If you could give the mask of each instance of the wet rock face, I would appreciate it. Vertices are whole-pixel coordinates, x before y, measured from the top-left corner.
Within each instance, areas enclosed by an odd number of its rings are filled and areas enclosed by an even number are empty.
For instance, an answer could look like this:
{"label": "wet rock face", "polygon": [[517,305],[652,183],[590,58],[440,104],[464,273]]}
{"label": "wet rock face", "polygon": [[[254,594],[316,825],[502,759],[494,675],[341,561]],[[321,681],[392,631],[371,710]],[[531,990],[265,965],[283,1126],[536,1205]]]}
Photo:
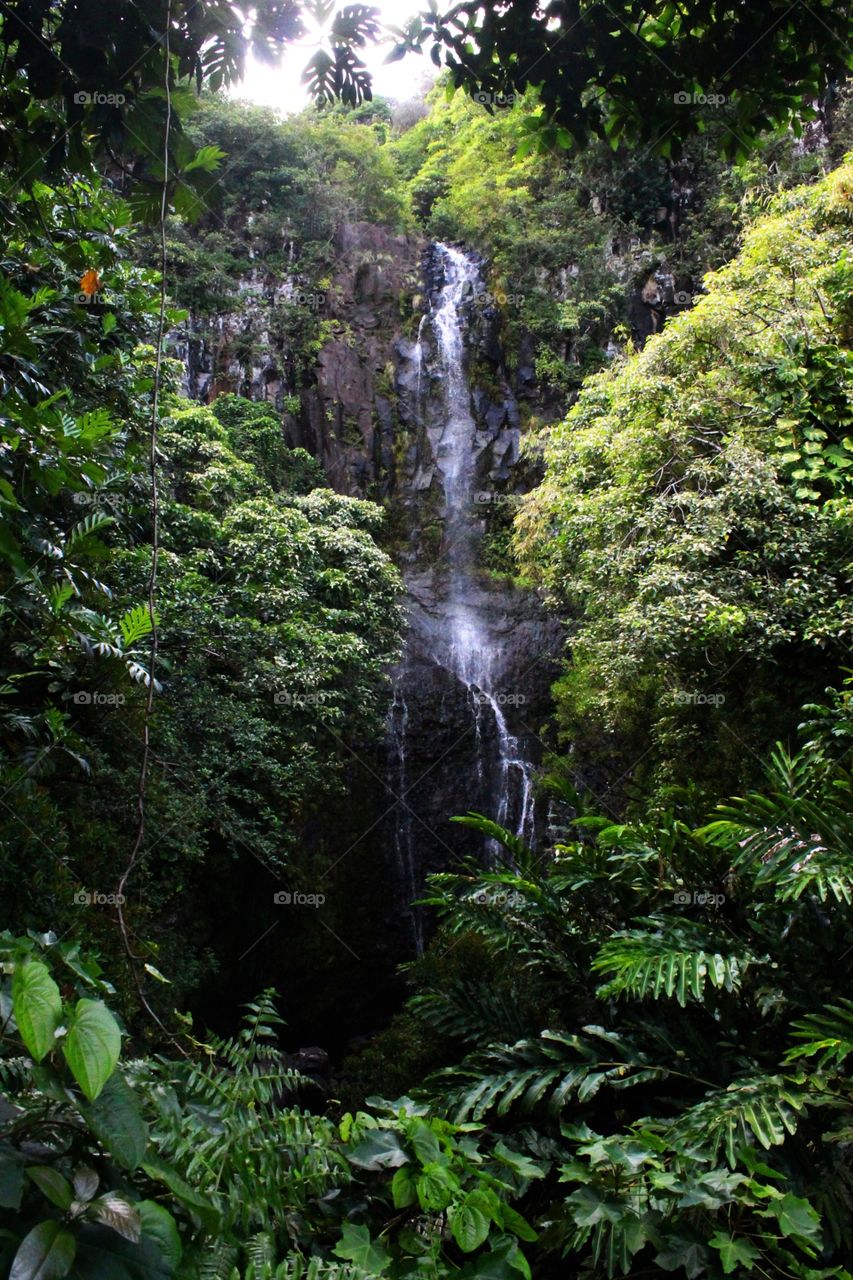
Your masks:
{"label": "wet rock face", "polygon": [[[193,317],[175,337],[176,354],[186,362],[185,392],[192,397],[207,403],[226,390],[271,403],[281,412],[286,440],[293,447],[304,447],[322,462],[332,484],[339,492],[382,499],[395,489],[395,447],[394,378],[397,361],[396,345],[404,332],[416,330],[422,303],[422,260],[426,243],[419,237],[396,234],[384,227],[358,222],[341,226],[334,247],[334,268],[328,287],[321,290],[306,282],[300,287],[297,276],[285,280],[270,274],[261,264],[239,285],[239,309],[213,318]],[[309,386],[302,386],[296,367],[297,355],[275,330],[275,309],[295,301],[310,308],[322,323],[327,337],[319,352]]]}
{"label": "wet rock face", "polygon": [[[316,299],[324,338],[307,385],[300,386],[294,356],[275,335],[272,311],[291,296],[294,285],[258,273],[243,289],[241,310],[189,331],[183,338],[189,392],[205,401],[228,389],[278,406],[286,442],[319,458],[336,491],[385,502],[392,548],[407,581],[409,622],[405,658],[396,674],[387,753],[366,776],[344,822],[318,814],[316,831],[305,832],[305,847],[322,862],[329,847],[357,850],[336,872],[339,891],[351,864],[364,866],[363,882],[355,877],[351,913],[364,918],[363,936],[352,940],[342,916],[341,934],[372,969],[372,985],[411,952],[415,932],[408,904],[423,893],[425,877],[466,855],[484,856],[484,839],[449,819],[474,810],[496,819],[502,792],[517,811],[531,773],[506,762],[506,735],[511,735],[520,759],[533,768],[539,763],[564,631],[535,596],[478,570],[479,549],[498,501],[509,503],[523,486],[521,462],[522,404],[536,397],[532,350],[523,352],[516,374],[508,374],[500,311],[485,288],[485,263],[458,307],[471,426],[469,441],[472,495],[464,520],[470,574],[461,601],[451,585],[460,523],[448,519],[442,467],[446,464],[447,379],[433,319],[446,276],[438,247],[367,223],[348,223],[338,231],[331,278]],[[490,660],[487,696],[475,682],[461,679],[447,655],[449,616],[461,605],[474,615]],[[537,802],[532,834],[544,832],[545,807]],[[372,939],[382,936],[386,950],[374,956]],[[381,906],[376,892],[377,874],[384,881]],[[421,940],[429,922],[419,921]]]}
{"label": "wet rock face", "polygon": [[[449,821],[453,816],[475,811],[494,818],[500,786],[498,727],[487,703],[472,692],[445,662],[450,595],[446,576],[440,570],[407,573],[409,628],[405,658],[395,675],[398,696],[404,700],[410,726],[406,743],[405,790],[388,819],[392,838],[408,815],[418,887],[429,872],[444,869],[463,856],[483,856],[483,838]],[[556,675],[564,641],[564,627],[532,593],[483,580],[472,585],[466,603],[478,615],[497,661],[491,672],[490,691],[501,707],[509,731],[518,741],[520,755],[535,767],[542,761],[550,707],[549,687]],[[533,827],[537,835],[544,836],[548,806],[538,803]],[[510,770],[509,789],[517,791],[521,778]],[[400,744],[388,743],[395,753]]]}

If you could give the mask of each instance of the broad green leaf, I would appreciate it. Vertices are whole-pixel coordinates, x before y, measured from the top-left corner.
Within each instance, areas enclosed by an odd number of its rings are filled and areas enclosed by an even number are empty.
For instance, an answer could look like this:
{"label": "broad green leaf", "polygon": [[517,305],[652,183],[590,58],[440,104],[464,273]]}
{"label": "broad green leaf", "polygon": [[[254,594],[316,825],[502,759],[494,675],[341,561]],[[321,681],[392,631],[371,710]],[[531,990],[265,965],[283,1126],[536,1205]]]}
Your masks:
{"label": "broad green leaf", "polygon": [[335,1247],[333,1252],[337,1257],[351,1262],[369,1275],[378,1276],[388,1269],[392,1259],[383,1246],[372,1241],[368,1227],[349,1223],[343,1223],[343,1239]]}
{"label": "broad green leaf", "polygon": [[619,1200],[602,1195],[598,1190],[592,1187],[583,1186],[571,1194],[567,1201],[573,1220],[578,1227],[592,1227],[601,1222],[618,1222],[624,1216],[624,1206]]}
{"label": "broad green leaf", "polygon": [[419,1118],[412,1124],[409,1134],[411,1143],[420,1162],[425,1165],[441,1161],[441,1149],[437,1138],[427,1122]]}
{"label": "broad green leaf", "polygon": [[502,1204],[500,1208],[500,1221],[504,1228],[526,1242],[535,1242],[538,1238],[538,1234],[528,1222],[515,1210],[510,1205]]}
{"label": "broad green leaf", "polygon": [[62,1007],[60,992],[47,967],[39,961],[28,960],[15,969],[12,984],[13,1011],[20,1035],[28,1051],[36,1062],[40,1062],[54,1045],[56,1030],[61,1023]]}
{"label": "broad green leaf", "polygon": [[366,1137],[346,1153],[349,1161],[360,1168],[373,1171],[385,1168],[397,1168],[408,1162],[410,1158],[398,1133],[392,1129],[376,1129],[369,1132]]}
{"label": "broad green leaf", "polygon": [[142,1227],[142,1237],[145,1245],[157,1251],[164,1271],[172,1275],[180,1263],[182,1255],[182,1244],[175,1219],[169,1211],[155,1202],[146,1200],[135,1205],[139,1213]]}
{"label": "broad green leaf", "polygon": [[22,1241],[15,1255],[9,1275],[9,1280],[59,1280],[68,1274],[75,1259],[76,1247],[73,1235],[63,1229],[61,1223],[53,1221],[45,1221],[33,1228]]}
{"label": "broad green leaf", "polygon": [[821,1225],[819,1216],[806,1199],[787,1193],[781,1199],[772,1201],[768,1211],[776,1216],[781,1230],[787,1235],[797,1237],[804,1241],[819,1243],[821,1238]]}
{"label": "broad green leaf", "polygon": [[499,1162],[507,1166],[522,1179],[535,1179],[544,1177],[546,1170],[542,1165],[536,1163],[529,1157],[519,1152],[510,1149],[500,1140],[496,1145],[494,1155]]}
{"label": "broad green leaf", "polygon": [[490,1221],[478,1207],[466,1200],[458,1206],[452,1206],[447,1214],[453,1236],[460,1249],[465,1253],[471,1253],[481,1246],[489,1235]]}
{"label": "broad green leaf", "polygon": [[121,1046],[121,1034],[115,1018],[102,1002],[82,998],[76,1005],[74,1014],[63,1042],[63,1052],[67,1063],[76,1081],[87,1098],[94,1102],[114,1071],[119,1058]]}
{"label": "broad green leaf", "polygon": [[752,1270],[754,1261],[761,1257],[761,1252],[750,1240],[743,1238],[735,1238],[723,1232],[717,1232],[709,1241],[710,1245],[719,1251],[724,1272],[729,1275],[743,1265],[747,1270]]}
{"label": "broad green leaf", "polygon": [[116,1072],[110,1078],[97,1098],[89,1104],[80,1107],[81,1113],[92,1131],[119,1163],[128,1170],[136,1169],[145,1156],[148,1143],[148,1127],[143,1118],[136,1095],[120,1073]]}
{"label": "broad green leaf", "polygon": [[430,1164],[425,1167],[423,1174],[417,1180],[418,1197],[422,1208],[429,1211],[440,1211],[445,1209],[459,1192],[460,1186],[458,1178],[444,1165]]}
{"label": "broad green leaf", "polygon": [[138,1243],[141,1237],[141,1220],[137,1208],[123,1196],[114,1192],[108,1192],[91,1203],[89,1211],[94,1220],[104,1224],[132,1243]]}
{"label": "broad green leaf", "polygon": [[30,1179],[54,1205],[63,1210],[68,1210],[74,1198],[73,1188],[64,1176],[57,1170],[49,1166],[31,1166],[26,1169],[27,1175]]}
{"label": "broad green leaf", "polygon": [[410,1167],[400,1167],[396,1172],[392,1180],[391,1187],[394,1206],[398,1209],[406,1208],[413,1204],[417,1201],[417,1186],[415,1178]]}
{"label": "broad green leaf", "polygon": [[530,1270],[526,1260],[514,1241],[504,1240],[487,1253],[479,1255],[465,1269],[464,1276],[484,1280],[516,1280],[519,1272],[529,1280]]}
{"label": "broad green leaf", "polygon": [[666,1271],[678,1271],[683,1269],[689,1280],[693,1280],[697,1277],[707,1273],[710,1257],[707,1248],[703,1245],[694,1241],[671,1236],[653,1260]]}

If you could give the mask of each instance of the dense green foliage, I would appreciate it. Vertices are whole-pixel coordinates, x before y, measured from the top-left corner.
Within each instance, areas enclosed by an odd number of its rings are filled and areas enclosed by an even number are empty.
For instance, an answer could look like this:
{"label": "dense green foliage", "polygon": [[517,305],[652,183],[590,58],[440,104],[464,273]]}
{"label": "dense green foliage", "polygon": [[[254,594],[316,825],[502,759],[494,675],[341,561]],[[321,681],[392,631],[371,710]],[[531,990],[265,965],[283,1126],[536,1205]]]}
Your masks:
{"label": "dense green foliage", "polygon": [[842,6],[826,3],[817,12],[808,6],[794,9],[779,0],[748,7],[725,0],[688,0],[682,3],[629,0],[601,7],[572,0],[551,0],[547,5],[521,0],[495,6],[464,0],[443,14],[436,3],[398,32],[397,57],[428,44],[433,62],[449,67],[454,83],[497,108],[532,86],[540,91],[545,111],[531,128],[544,147],[581,145],[592,137],[641,143],[668,155],[704,127],[703,111],[726,104],[728,127],[722,143],[727,154],[745,156],[764,128],[799,123],[832,78],[850,65],[851,14]]}
{"label": "dense green foliage", "polygon": [[[253,1004],[238,1036],[201,1045],[207,1060],[119,1062],[121,1031],[107,1005],[91,996],[112,993],[97,967],[51,935],[14,939],[7,933],[1,942],[4,961],[11,974],[2,991],[4,1023],[0,1054],[0,1104],[10,1112],[0,1151],[0,1265],[17,1280],[73,1275],[81,1280],[234,1277],[328,1275],[350,1280],[395,1268],[401,1274],[445,1274],[450,1261],[489,1247],[490,1264],[530,1273],[518,1242],[533,1240],[536,1233],[510,1205],[541,1174],[537,1166],[506,1141],[475,1138],[472,1128],[429,1116],[426,1108],[406,1100],[377,1114],[346,1115],[339,1126],[299,1105],[298,1094],[312,1084],[287,1067],[275,1043],[277,1016],[268,995]],[[397,1210],[395,1226],[373,1241],[370,1229]],[[75,987],[76,1004],[64,1002],[56,978]],[[442,1242],[444,1219],[450,1222],[450,1238]]]}
{"label": "dense green foliage", "polygon": [[850,479],[853,456],[851,428],[850,168],[845,166],[817,185],[784,195],[746,235],[743,251],[729,266],[706,279],[707,295],[644,348],[587,383],[565,423],[549,432],[546,445],[547,477],[519,515],[519,546],[526,565],[576,610],[571,666],[557,693],[565,732],[587,759],[594,741],[645,784],[703,782],[732,787],[749,767],[743,751],[762,751],[774,734],[789,732],[799,704],[830,678],[849,650]]}
{"label": "dense green foliage", "polygon": [[[429,96],[430,112],[390,144],[414,214],[432,237],[469,244],[486,256],[488,277],[482,305],[495,308],[504,321],[510,358],[534,361],[539,385],[554,388],[563,399],[577,389],[587,373],[603,364],[637,322],[629,307],[631,298],[658,270],[672,276],[676,298],[665,314],[682,311],[700,291],[703,275],[727,262],[737,250],[739,235],[771,193],[817,174],[833,157],[800,149],[791,135],[764,135],[748,163],[735,167],[723,163],[716,152],[726,127],[717,120],[708,121],[706,137],[690,139],[678,164],[645,154],[638,162],[628,148],[594,144],[570,160],[555,151],[531,152],[523,144],[540,104],[532,91],[493,115],[461,92],[449,97],[441,84]],[[851,144],[847,94],[841,94],[828,115],[835,147]]]}
{"label": "dense green foliage", "polygon": [[[157,303],[153,277],[134,265],[128,205],[99,188],[79,182],[65,189],[40,188],[22,202],[3,261],[3,466],[0,528],[3,658],[0,831],[4,882],[16,884],[14,925],[79,929],[79,894],[101,894],[108,908],[87,913],[87,925],[113,955],[118,941],[109,910],[129,855],[138,781],[140,724],[148,674],[151,622],[146,605],[151,529],[141,457],[151,383],[151,349],[137,345],[151,335]],[[386,667],[398,648],[397,576],[373,539],[383,520],[378,507],[331,494],[314,459],[283,447],[280,418],[263,407],[223,397],[215,414],[174,397],[164,407],[159,618],[161,656],[149,804],[155,847],[136,886],[132,928],[156,950],[163,937],[173,979],[191,987],[214,961],[204,916],[188,912],[179,929],[174,918],[175,892],[191,893],[194,877],[219,873],[236,859],[256,858],[280,874],[291,865],[309,815],[340,785],[340,732],[357,741],[381,735]],[[85,271],[98,272],[102,287],[91,302],[79,287]],[[193,930],[198,945],[188,950],[178,933]]]}
{"label": "dense green foliage", "polygon": [[479,973],[447,959],[440,974],[425,960],[411,1013],[424,1038],[439,1037],[448,1065],[409,1097],[344,1116],[338,1126],[309,1110],[312,1085],[289,1069],[275,1044],[277,1018],[268,997],[256,1002],[236,1039],[189,1044],[191,1059],[132,1062],[119,1067],[120,1028],[99,998],[111,993],[96,967],[51,935],[3,942],[7,972],[0,1080],[9,1121],[0,1150],[0,1220],[14,1280],[33,1280],[47,1256],[54,1276],[168,1277],[459,1276],[499,1279],[562,1274],[567,1263],[590,1275],[644,1274],[649,1266],[690,1277],[782,1273],[808,1280],[846,1280],[853,1255],[850,1090],[846,1064],[853,1049],[850,1003],[836,991],[838,957],[851,947],[851,775],[836,763],[837,742],[851,737],[850,698],[812,711],[811,737],[797,756],[774,752],[764,790],[731,802],[698,831],[671,812],[651,814],[642,825],[617,826],[582,809],[574,837],[546,861],[483,818],[464,820],[501,843],[505,857],[489,871],[476,865],[433,878],[433,902],[443,922],[436,944],[449,955],[458,942],[481,949]]}
{"label": "dense green foliage", "polygon": [[[207,178],[200,191],[201,204],[191,218],[173,218],[168,229],[168,270],[172,295],[189,310],[193,340],[205,333],[215,354],[217,372],[233,358],[246,368],[278,367],[287,396],[294,396],[311,381],[318,352],[334,333],[324,309],[335,261],[335,236],[341,222],[363,220],[396,227],[410,226],[405,194],[388,147],[383,147],[384,126],[356,122],[332,111],[310,112],[282,121],[270,110],[214,99],[201,99],[186,132],[200,152],[225,152],[229,160]],[[228,351],[216,326],[224,313],[231,316],[240,333]],[[140,255],[150,259],[157,249],[143,240]]]}
{"label": "dense green foliage", "polygon": [[[852,689],[838,678],[850,648],[853,165],[838,165],[851,137],[850,95],[842,90],[807,144],[765,127],[787,121],[845,60],[849,18],[836,6],[465,4],[421,18],[403,40],[420,46],[445,32],[446,81],[404,121],[384,102],[341,110],[370,96],[359,50],[377,31],[370,6],[279,0],[261,5],[11,0],[0,15],[0,224],[0,896],[0,1276],[13,1280],[521,1280],[670,1273],[689,1279],[851,1280],[853,1273],[853,1008],[839,981],[853,947]],[[370,1007],[362,975],[390,968],[394,887],[381,884],[381,763],[390,669],[400,650],[400,583],[381,506],[333,491],[317,458],[286,443],[305,420],[323,348],[355,342],[334,294],[342,225],[364,220],[391,232],[462,242],[484,254],[491,336],[506,353],[473,370],[472,384],[517,391],[530,448],[520,487],[545,471],[514,522],[520,568],[571,618],[571,651],[557,689],[549,788],[560,837],[536,851],[478,814],[459,820],[489,840],[490,856],[430,878],[433,941],[407,972],[414,994],[389,1028],[324,1079],[282,1050],[290,1035],[269,988],[238,1019],[236,991],[277,985],[298,1020],[305,989],[331,1037],[344,1006]],[[292,119],[216,97],[253,51],[268,56],[298,35],[306,14],[321,25],[307,80],[321,106]],[[162,356],[166,328],[177,352],[206,342],[211,371],[198,403],[179,394],[182,365]],[[388,306],[391,343],[414,336],[424,299],[406,285]],[[398,454],[409,445],[391,365],[376,368]],[[508,568],[511,500],[485,538],[487,567]],[[302,890],[331,901],[325,914],[283,910]],[[372,945],[366,963],[347,944],[353,919]],[[696,94],[726,96],[712,127]],[[733,168],[719,158],[750,144],[750,162]],[[639,136],[678,162],[629,150]],[[205,1001],[223,1034],[195,1027]],[[567,144],[593,140],[569,165]]]}
{"label": "dense green foliage", "polygon": [[370,94],[369,79],[356,51],[379,31],[372,8],[354,5],[337,14],[322,0],[263,0],[259,3],[213,3],[202,7],[193,0],[115,0],[106,8],[95,0],[9,0],[0,16],[4,126],[0,132],[0,160],[10,184],[28,189],[34,177],[62,173],[63,169],[86,174],[100,154],[134,159],[133,184],[138,198],[157,207],[160,188],[167,177],[170,203],[186,212],[198,206],[196,181],[214,157],[194,150],[183,134],[182,118],[194,105],[193,88],[222,89],[242,78],[249,52],[266,62],[275,61],[287,44],[306,35],[306,20],[325,22],[324,37],[307,63],[306,74],[319,101],[339,98],[354,105]]}
{"label": "dense green foliage", "polygon": [[[457,939],[477,938],[487,957],[488,983],[448,959],[439,981],[426,973],[414,1006],[417,1018],[443,1039],[450,1066],[427,1082],[426,1094],[455,1120],[492,1125],[546,1161],[548,1173],[523,1202],[524,1213],[541,1231],[539,1249],[584,1260],[582,1274],[643,1274],[650,1264],[691,1277],[750,1272],[807,1276],[846,1275],[853,1255],[851,1232],[850,1093],[845,1061],[851,1051],[849,1002],[838,997],[837,964],[851,944],[850,773],[834,764],[833,738],[849,733],[849,696],[817,719],[818,731],[794,758],[775,750],[762,789],[720,807],[711,823],[694,830],[674,812],[651,812],[641,824],[619,827],[581,807],[576,839],[559,847],[552,865],[504,834],[505,864],[485,873],[479,868],[434,878],[434,902],[444,921],[444,950]],[[495,834],[492,824],[470,818],[486,834]]]}

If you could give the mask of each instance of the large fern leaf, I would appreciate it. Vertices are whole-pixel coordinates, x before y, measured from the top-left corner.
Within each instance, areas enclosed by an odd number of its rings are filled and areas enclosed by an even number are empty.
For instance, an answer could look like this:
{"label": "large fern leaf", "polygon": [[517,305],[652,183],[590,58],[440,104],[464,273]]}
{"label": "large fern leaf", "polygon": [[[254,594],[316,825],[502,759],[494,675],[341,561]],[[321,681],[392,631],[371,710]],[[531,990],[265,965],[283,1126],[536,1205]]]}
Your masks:
{"label": "large fern leaf", "polygon": [[853,1001],[842,997],[837,1004],[829,1005],[819,1013],[813,1013],[793,1024],[792,1035],[804,1043],[788,1051],[785,1061],[790,1062],[800,1058],[817,1058],[817,1066],[822,1069],[832,1065],[840,1065],[853,1051]]}
{"label": "large fern leaf", "polygon": [[581,1035],[549,1030],[543,1031],[538,1039],[525,1039],[514,1045],[497,1045],[469,1057],[458,1067],[441,1072],[429,1083],[442,1085],[442,1095],[457,1122],[482,1119],[491,1112],[502,1117],[515,1108],[524,1113],[543,1105],[552,1116],[558,1116],[570,1100],[588,1101],[603,1087],[621,1090],[644,1082],[667,1078],[667,1069],[651,1064],[627,1042],[599,1027],[585,1026]]}
{"label": "large fern leaf", "polygon": [[853,817],[848,806],[826,797],[817,800],[800,795],[751,793],[719,809],[720,817],[704,829],[703,834],[709,842],[729,850],[736,870],[753,877],[756,885],[769,887],[779,901],[797,900],[806,893],[813,893],[822,901],[833,900],[850,905],[853,901]]}
{"label": "large fern leaf", "polygon": [[766,1149],[783,1144],[787,1136],[796,1133],[799,1116],[806,1103],[806,1094],[798,1081],[779,1075],[755,1075],[736,1079],[727,1088],[710,1092],[705,1099],[683,1112],[671,1127],[671,1134],[678,1140],[698,1143],[711,1159],[715,1160],[722,1148],[731,1167],[737,1163],[738,1150],[756,1140]]}
{"label": "large fern leaf", "polygon": [[725,953],[717,949],[710,937],[704,940],[704,945],[697,945],[697,931],[691,923],[682,928],[678,920],[657,921],[649,920],[650,927],[656,923],[661,926],[656,932],[633,930],[620,932],[603,945],[592,966],[595,971],[611,977],[599,990],[600,997],[625,996],[636,999],[674,997],[683,1008],[690,1000],[702,1001],[707,985],[732,992],[740,988],[746,970],[755,959],[749,952]]}

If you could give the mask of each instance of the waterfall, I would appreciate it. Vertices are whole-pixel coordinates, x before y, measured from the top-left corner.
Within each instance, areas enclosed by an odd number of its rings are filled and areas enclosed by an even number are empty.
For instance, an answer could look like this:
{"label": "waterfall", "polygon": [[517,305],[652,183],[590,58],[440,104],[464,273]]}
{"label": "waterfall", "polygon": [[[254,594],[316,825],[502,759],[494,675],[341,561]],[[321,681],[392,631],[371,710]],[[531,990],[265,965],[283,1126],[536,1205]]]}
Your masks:
{"label": "waterfall", "polygon": [[[402,877],[407,909],[410,917],[412,934],[417,955],[421,955],[424,949],[423,924],[420,910],[413,905],[419,894],[419,888],[413,834],[413,820],[411,810],[406,803],[401,803],[396,817],[394,841],[398,867]],[[407,743],[409,724],[409,712],[402,683],[398,681],[395,687],[390,719],[391,754],[394,764],[391,781],[395,794],[404,801],[409,785]]]}
{"label": "waterfall", "polygon": [[444,491],[445,553],[449,568],[449,591],[445,664],[466,687],[475,714],[478,774],[482,777],[483,766],[480,716],[485,706],[494,718],[499,746],[499,795],[494,819],[502,826],[510,824],[518,836],[530,836],[535,816],[531,765],[522,754],[517,737],[510,733],[501,701],[502,694],[494,686],[499,654],[480,615],[471,603],[475,595],[476,553],[478,537],[474,491],[475,477],[476,426],[471,410],[471,395],[465,367],[464,305],[481,291],[480,268],[475,259],[450,246],[440,244],[436,247],[444,267],[444,281],[432,319],[442,368],[446,419],[438,450],[437,464]]}
{"label": "waterfall", "polygon": [[[395,675],[393,704],[388,723],[388,788],[394,800],[390,832],[401,904],[417,954],[424,948],[424,925],[420,910],[409,905],[423,895],[425,876],[452,863],[453,853],[446,830],[449,818],[468,809],[480,811],[524,839],[534,838],[536,819],[533,766],[510,726],[509,707],[525,701],[516,688],[507,688],[507,622],[503,606],[506,589],[488,580],[481,567],[482,523],[476,497],[479,454],[485,445],[474,414],[467,368],[467,318],[482,287],[479,260],[451,246],[437,243],[432,250],[434,288],[431,311],[423,317],[411,353],[411,419],[419,433],[418,475],[433,475],[440,486],[442,543],[437,556],[432,543],[425,553],[415,538],[407,564],[410,628],[405,654]],[[448,791],[448,765],[455,779],[452,795],[437,812],[433,802]],[[491,841],[487,856],[496,861],[501,847]]]}
{"label": "waterfall", "polygon": [[416,406],[419,407],[421,402],[422,388],[422,380],[424,353],[423,340],[423,332],[429,318],[426,313],[421,319],[418,330],[417,340],[415,346],[413,358],[416,368]]}

